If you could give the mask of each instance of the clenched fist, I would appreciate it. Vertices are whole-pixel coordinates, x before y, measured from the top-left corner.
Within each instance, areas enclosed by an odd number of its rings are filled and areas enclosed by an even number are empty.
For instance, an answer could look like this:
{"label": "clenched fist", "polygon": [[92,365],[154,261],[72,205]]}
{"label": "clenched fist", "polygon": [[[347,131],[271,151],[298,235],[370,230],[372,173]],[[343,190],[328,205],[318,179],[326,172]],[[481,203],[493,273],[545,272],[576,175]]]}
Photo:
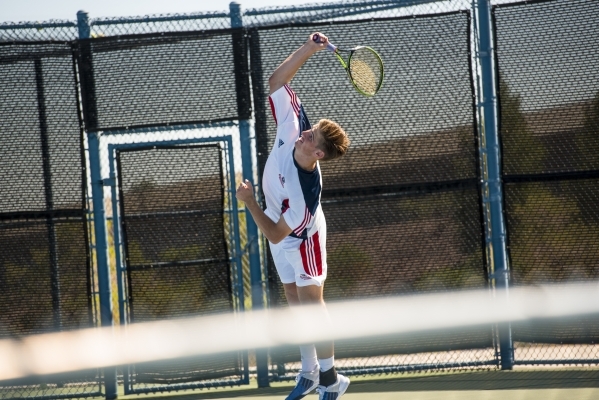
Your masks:
{"label": "clenched fist", "polygon": [[254,196],[254,189],[250,181],[246,179],[245,180],[242,184],[241,182],[236,191],[236,198],[247,203],[248,202],[255,199]]}

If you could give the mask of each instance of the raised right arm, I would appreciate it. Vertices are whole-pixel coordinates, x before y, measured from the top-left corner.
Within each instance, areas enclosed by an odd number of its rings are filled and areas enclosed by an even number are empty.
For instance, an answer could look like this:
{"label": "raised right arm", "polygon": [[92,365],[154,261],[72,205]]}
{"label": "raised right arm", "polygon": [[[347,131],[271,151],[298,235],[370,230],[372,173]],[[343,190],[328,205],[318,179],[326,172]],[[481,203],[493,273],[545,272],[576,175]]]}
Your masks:
{"label": "raised right arm", "polygon": [[309,58],[317,52],[326,48],[329,39],[321,33],[317,32],[321,39],[319,43],[314,42],[312,38],[315,33],[310,35],[310,38],[298,49],[294,52],[284,61],[278,66],[269,79],[270,93],[271,94],[290,82],[297,72]]}

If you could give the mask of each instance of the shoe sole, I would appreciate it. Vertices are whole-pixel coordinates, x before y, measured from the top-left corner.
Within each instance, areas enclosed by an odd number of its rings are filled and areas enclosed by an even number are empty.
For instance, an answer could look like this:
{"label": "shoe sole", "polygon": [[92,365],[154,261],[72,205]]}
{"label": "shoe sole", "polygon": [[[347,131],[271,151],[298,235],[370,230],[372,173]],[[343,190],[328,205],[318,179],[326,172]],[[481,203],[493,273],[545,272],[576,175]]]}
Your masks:
{"label": "shoe sole", "polygon": [[318,387],[318,383],[315,384],[315,385],[307,390],[302,394],[300,394],[294,397],[292,397],[290,396],[293,394],[293,390],[291,394],[284,400],[299,400],[303,398],[309,394],[313,391]]}

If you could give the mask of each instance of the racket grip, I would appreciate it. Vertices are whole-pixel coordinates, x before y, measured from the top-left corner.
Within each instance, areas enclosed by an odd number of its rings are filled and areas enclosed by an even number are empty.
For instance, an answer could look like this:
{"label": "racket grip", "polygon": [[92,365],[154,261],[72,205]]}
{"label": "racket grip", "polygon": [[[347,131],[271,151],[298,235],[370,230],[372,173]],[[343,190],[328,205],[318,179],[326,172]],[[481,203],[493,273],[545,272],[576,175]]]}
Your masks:
{"label": "racket grip", "polygon": [[[327,50],[328,50],[334,53],[336,51],[337,47],[331,43],[329,42],[327,45]],[[314,34],[312,38],[314,42],[318,43],[322,43],[321,39],[319,34]]]}

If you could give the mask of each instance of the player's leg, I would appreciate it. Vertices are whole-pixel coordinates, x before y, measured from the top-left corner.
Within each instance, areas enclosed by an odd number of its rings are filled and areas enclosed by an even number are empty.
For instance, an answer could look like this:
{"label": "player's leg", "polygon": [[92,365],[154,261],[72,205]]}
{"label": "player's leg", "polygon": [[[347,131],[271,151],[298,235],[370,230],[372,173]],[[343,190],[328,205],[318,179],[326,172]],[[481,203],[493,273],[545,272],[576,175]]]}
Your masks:
{"label": "player's leg", "polygon": [[[299,346],[302,360],[302,369],[296,378],[296,386],[285,400],[297,400],[302,398],[316,389],[319,383],[319,369],[316,350],[313,344]],[[280,279],[283,285],[288,304],[292,307],[301,305],[299,298],[295,281],[295,267],[289,262],[281,245],[273,245],[271,242],[270,247],[272,256]]]}
{"label": "player's leg", "polygon": [[[315,345],[312,344],[300,345],[301,360],[302,366],[302,371],[307,372],[318,370],[318,362],[316,349]],[[292,307],[301,305],[296,284],[294,282],[289,284],[283,284],[286,298],[289,305]]]}
{"label": "player's leg", "polygon": [[[323,287],[327,274],[326,251],[326,224],[323,224],[318,231],[309,238],[303,241],[298,250],[293,252],[286,252],[287,259],[294,267],[296,275],[296,282],[298,298],[302,305],[321,305],[321,313],[314,316],[317,327],[331,323],[329,317],[323,297]],[[337,373],[334,364],[334,342],[318,343],[316,347],[320,367],[318,388],[321,400],[330,400],[338,398],[345,393],[349,384],[349,379]]]}
{"label": "player's leg", "polygon": [[[295,287],[292,285],[286,285],[286,294],[295,301],[295,297],[303,305],[309,305],[318,304],[322,306],[322,314],[314,316],[315,323],[327,323],[329,319],[323,299],[323,285],[326,278],[326,252],[325,248],[326,226],[324,223],[318,232],[314,233],[311,237],[298,243],[298,248],[288,249],[285,254],[290,265],[293,266],[295,273]],[[331,342],[324,344],[318,344],[314,353],[310,352],[310,356],[318,354],[319,359],[324,359],[326,364],[333,355],[333,346]],[[302,346],[301,350],[302,354],[302,370],[311,370],[312,363],[306,364],[306,346]]]}
{"label": "player's leg", "polygon": [[[300,304],[305,305],[320,305],[322,308],[322,314],[314,316],[317,325],[322,326],[329,324],[330,321],[323,297],[323,284],[320,285],[298,286],[296,290]],[[319,360],[325,360],[327,363],[334,355],[334,345],[332,341],[328,342],[323,342],[315,345]],[[330,369],[325,366],[325,369]]]}
{"label": "player's leg", "polygon": [[[316,350],[320,367],[318,392],[320,400],[331,400],[336,399],[344,394],[349,385],[350,381],[347,377],[337,373],[334,364],[334,343],[331,341],[316,344]],[[323,297],[323,290],[324,282],[320,285],[298,286],[297,290],[299,299],[302,305],[322,305],[322,313],[314,316],[318,326],[323,326],[331,323],[329,317]]]}
{"label": "player's leg", "polygon": [[300,302],[296,284],[294,282],[292,283],[283,283],[284,290],[286,299],[289,306],[297,306],[301,304]]}

